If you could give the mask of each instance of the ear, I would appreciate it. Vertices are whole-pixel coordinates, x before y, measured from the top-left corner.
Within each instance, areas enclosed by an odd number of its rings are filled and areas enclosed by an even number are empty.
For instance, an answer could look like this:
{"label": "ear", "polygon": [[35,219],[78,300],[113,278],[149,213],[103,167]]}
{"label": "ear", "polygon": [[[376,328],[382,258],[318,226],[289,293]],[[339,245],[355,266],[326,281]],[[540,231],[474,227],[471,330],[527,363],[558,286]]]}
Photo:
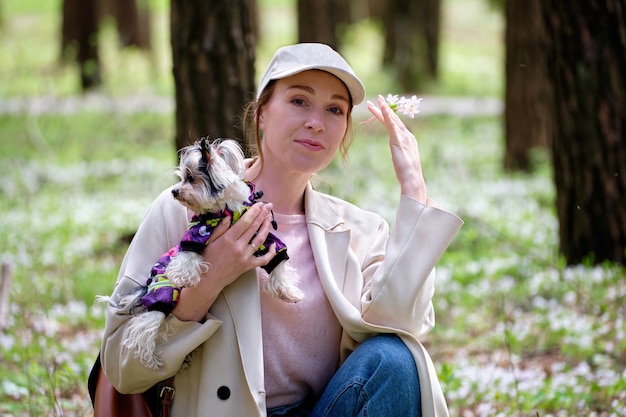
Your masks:
{"label": "ear", "polygon": [[239,143],[232,139],[221,139],[217,147],[217,154],[223,159],[230,169],[238,175],[241,176],[245,170],[244,157],[243,151]]}
{"label": "ear", "polygon": [[209,140],[205,137],[203,137],[200,142],[200,148],[202,156],[202,160],[207,163],[207,164],[211,162],[211,152]]}
{"label": "ear", "polygon": [[264,125],[264,114],[263,116],[264,107],[262,107],[259,109],[259,113],[257,119],[258,123],[258,127],[261,131],[262,130],[265,128]]}

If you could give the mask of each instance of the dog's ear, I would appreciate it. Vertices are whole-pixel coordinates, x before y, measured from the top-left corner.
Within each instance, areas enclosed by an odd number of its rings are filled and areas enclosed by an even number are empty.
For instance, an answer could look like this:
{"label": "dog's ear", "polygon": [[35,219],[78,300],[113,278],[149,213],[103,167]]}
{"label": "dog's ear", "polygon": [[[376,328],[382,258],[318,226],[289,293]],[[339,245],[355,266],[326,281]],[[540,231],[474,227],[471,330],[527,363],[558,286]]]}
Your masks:
{"label": "dog's ear", "polygon": [[243,151],[238,142],[232,139],[220,139],[216,149],[217,153],[225,162],[231,170],[240,176],[243,175],[245,168]]}
{"label": "dog's ear", "polygon": [[209,140],[205,137],[203,137],[200,142],[200,148],[203,162],[207,163],[208,165],[211,161],[211,152]]}

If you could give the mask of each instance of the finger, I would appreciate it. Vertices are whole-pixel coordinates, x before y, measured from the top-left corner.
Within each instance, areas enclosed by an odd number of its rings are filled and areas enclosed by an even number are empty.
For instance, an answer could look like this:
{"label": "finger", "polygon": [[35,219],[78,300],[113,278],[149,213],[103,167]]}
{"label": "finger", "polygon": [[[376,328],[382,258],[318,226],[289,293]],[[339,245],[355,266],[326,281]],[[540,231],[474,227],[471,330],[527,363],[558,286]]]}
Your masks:
{"label": "finger", "polygon": [[400,121],[395,112],[391,109],[386,101],[382,95],[379,95],[377,99],[378,107],[370,101],[367,102],[367,106],[369,111],[379,120],[384,124],[387,120]]}
{"label": "finger", "polygon": [[241,217],[231,227],[234,240],[245,240],[246,245],[249,242],[253,235],[261,226],[266,217],[270,211],[267,204],[260,202],[253,205],[245,211]]}
{"label": "finger", "polygon": [[[267,217],[265,221],[261,225],[258,230],[255,231],[248,241],[248,244],[252,249],[254,253],[257,250],[262,247],[267,238],[267,237],[270,232],[272,226],[271,223],[271,218]],[[246,239],[242,238],[242,241]]]}
{"label": "finger", "polygon": [[276,244],[272,243],[268,249],[267,252],[262,255],[258,256],[253,256],[254,258],[254,263],[256,266],[260,266],[267,265],[276,255]]}
{"label": "finger", "polygon": [[397,114],[391,109],[385,99],[380,94],[378,97],[378,102],[382,116],[385,122],[401,123],[401,121]]}
{"label": "finger", "polygon": [[375,104],[368,100],[367,105],[368,109],[373,116],[378,120],[382,122],[384,121],[383,118],[381,111]]}

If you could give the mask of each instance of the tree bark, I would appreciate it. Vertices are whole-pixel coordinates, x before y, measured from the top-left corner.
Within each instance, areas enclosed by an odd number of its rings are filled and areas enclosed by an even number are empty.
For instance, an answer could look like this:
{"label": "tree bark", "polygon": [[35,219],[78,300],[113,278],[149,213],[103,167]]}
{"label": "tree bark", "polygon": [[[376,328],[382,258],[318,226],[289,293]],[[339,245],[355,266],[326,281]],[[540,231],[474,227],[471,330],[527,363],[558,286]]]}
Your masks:
{"label": "tree bark", "polygon": [[340,50],[340,35],[341,25],[350,22],[350,1],[346,0],[298,0],[297,5],[298,27],[298,38],[299,42],[319,42],[327,44],[336,50]]}
{"label": "tree bark", "polygon": [[624,129],[626,125],[626,0],[578,1],[559,0],[551,2],[542,2],[543,15],[552,41],[548,53],[548,76],[555,89],[553,157],[559,224],[560,250],[568,264],[576,264],[586,260],[595,263],[606,261],[626,263],[626,141]]}
{"label": "tree bark", "polygon": [[402,0],[391,0],[386,2],[386,8],[383,14],[383,26],[385,30],[386,45],[383,60],[384,65],[392,67],[396,71],[398,84],[407,92],[419,91],[427,81],[431,81],[437,79],[441,12],[441,0],[408,1]]}
{"label": "tree bark", "polygon": [[106,9],[106,13],[112,16],[115,20],[119,37],[120,43],[122,47],[135,46],[141,49],[150,49],[151,45],[151,38],[150,34],[151,28],[150,14],[147,0],[101,0],[102,4]]}
{"label": "tree bark", "polygon": [[64,0],[62,8],[62,19],[61,52],[62,59],[75,58],[79,65],[82,90],[88,90],[101,85],[101,73],[98,46],[98,25],[99,15],[98,0]]}
{"label": "tree bark", "polygon": [[177,149],[192,143],[201,137],[207,136],[213,138],[226,137],[242,141],[242,135],[239,117],[246,102],[254,96],[254,71],[257,25],[256,0],[220,0],[193,2],[182,0],[171,0],[171,38],[173,58],[173,70],[176,94],[176,133],[175,142]]}
{"label": "tree bark", "polygon": [[98,39],[100,23],[105,16],[112,16],[116,23],[121,45],[123,47],[134,45],[142,49],[150,49],[150,16],[146,0],[139,0],[140,8],[135,0],[64,0],[62,8],[61,59],[65,61],[76,60],[80,68],[81,84],[83,91],[97,87],[102,84]]}
{"label": "tree bark", "polygon": [[505,49],[506,53],[505,64],[506,85],[505,92],[505,144],[504,169],[509,170],[531,171],[530,150],[538,147],[547,148],[549,143],[551,124],[549,112],[551,91],[546,74],[546,57],[544,53],[547,36],[546,29],[541,18],[540,0],[507,0],[504,5],[506,25],[505,36]]}

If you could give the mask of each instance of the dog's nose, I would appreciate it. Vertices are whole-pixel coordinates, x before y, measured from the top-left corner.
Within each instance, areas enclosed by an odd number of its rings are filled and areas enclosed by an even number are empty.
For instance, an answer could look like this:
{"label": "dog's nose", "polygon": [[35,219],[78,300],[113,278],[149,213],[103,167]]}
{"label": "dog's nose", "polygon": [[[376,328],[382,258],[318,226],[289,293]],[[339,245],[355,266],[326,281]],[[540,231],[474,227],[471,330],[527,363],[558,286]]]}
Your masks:
{"label": "dog's nose", "polygon": [[172,193],[173,197],[177,198],[179,194],[179,190],[177,189],[172,189]]}

